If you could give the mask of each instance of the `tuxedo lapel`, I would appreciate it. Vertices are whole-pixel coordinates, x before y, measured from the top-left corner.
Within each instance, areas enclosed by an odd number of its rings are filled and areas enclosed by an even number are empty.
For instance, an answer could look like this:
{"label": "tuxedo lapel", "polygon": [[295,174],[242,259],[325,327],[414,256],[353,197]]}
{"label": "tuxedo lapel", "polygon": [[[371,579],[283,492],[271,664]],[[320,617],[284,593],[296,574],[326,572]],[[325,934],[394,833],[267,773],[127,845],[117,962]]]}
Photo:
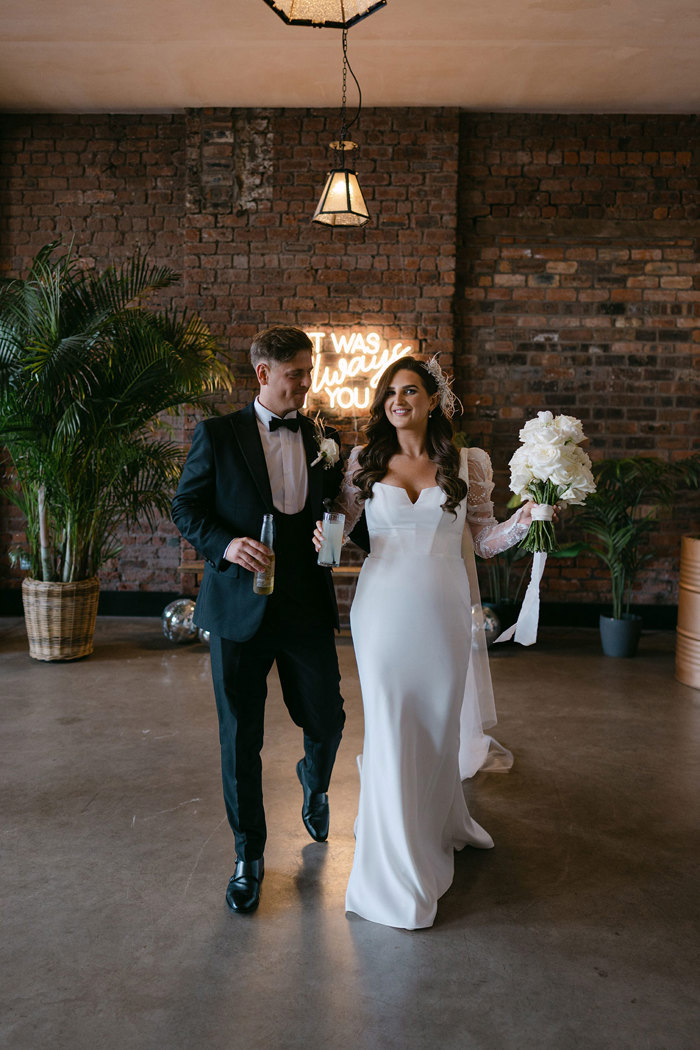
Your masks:
{"label": "tuxedo lapel", "polygon": [[273,511],[273,502],[267,466],[258,428],[257,417],[252,403],[232,417],[231,421],[242,453],[254,482],[257,487],[265,505],[271,514]]}
{"label": "tuxedo lapel", "polygon": [[319,454],[315,433],[315,428],[313,422],[299,413],[300,427],[304,444],[308,469],[309,489],[309,498],[311,507],[316,508],[320,507],[323,495],[322,463],[312,468],[312,464]]}

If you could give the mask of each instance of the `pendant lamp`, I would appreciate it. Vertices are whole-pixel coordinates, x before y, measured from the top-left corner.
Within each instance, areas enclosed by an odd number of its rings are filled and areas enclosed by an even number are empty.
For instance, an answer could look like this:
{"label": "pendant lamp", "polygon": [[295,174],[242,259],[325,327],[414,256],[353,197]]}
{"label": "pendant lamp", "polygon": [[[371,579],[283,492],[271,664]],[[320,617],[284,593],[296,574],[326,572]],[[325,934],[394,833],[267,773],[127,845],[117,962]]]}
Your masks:
{"label": "pendant lamp", "polygon": [[[330,143],[330,148],[336,155],[314,214],[312,221],[323,225],[348,227],[365,225],[370,217],[354,168],[346,162],[348,157],[357,148],[357,144],[348,139],[349,130],[358,119],[361,109],[361,89],[347,58],[347,30],[343,29],[342,37],[343,59],[342,98],[340,117],[341,126],[338,139]],[[348,68],[356,84],[359,97],[358,110],[353,120],[348,123],[346,111],[346,85]]]}

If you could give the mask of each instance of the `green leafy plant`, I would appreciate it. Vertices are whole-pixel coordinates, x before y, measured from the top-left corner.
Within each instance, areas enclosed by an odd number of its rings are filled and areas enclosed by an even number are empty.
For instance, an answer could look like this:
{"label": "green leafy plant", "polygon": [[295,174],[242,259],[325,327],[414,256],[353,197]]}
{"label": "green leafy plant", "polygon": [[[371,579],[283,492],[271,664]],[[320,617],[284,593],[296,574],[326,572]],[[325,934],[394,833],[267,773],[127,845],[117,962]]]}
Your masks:
{"label": "green leafy plant", "polygon": [[575,512],[574,525],[593,540],[585,542],[585,549],[596,555],[607,567],[610,574],[613,619],[620,619],[629,614],[631,594],[643,565],[653,557],[653,551],[643,549],[645,542],[654,529],[660,508],[671,504],[676,491],[681,488],[697,488],[700,483],[700,454],[671,463],[656,457],[641,457],[605,460],[592,464],[598,490],[587,497],[586,505]]}
{"label": "green leafy plant", "polygon": [[185,405],[204,406],[214,391],[233,387],[231,371],[216,355],[216,343],[201,319],[167,310],[154,311],[143,304],[149,296],[174,284],[180,276],[168,267],[151,266],[140,256],[99,273],[81,266],[71,247],[60,255],[60,241],[40,249],[26,278],[0,282],[0,440],[11,456],[9,483],[2,492],[19,506],[27,518],[27,550],[21,554],[34,579],[70,582],[93,577],[104,562],[120,553],[118,534],[122,526],[143,522],[152,526],[158,515],[167,512],[182,460],[182,448],[168,436],[166,417]]}
{"label": "green leafy plant", "polygon": [[[531,563],[531,553],[518,544],[490,558],[484,560],[486,575],[486,601],[497,606],[507,603],[518,603]],[[547,557],[562,559],[576,557],[587,545],[582,542],[577,542],[550,552]]]}

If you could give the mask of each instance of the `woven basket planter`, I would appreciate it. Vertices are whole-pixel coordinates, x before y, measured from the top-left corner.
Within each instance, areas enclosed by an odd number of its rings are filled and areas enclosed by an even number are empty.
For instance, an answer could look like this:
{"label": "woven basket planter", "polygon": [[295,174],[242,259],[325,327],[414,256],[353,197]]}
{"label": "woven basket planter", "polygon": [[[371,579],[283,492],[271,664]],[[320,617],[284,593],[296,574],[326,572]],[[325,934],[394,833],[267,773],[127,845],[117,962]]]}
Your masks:
{"label": "woven basket planter", "polygon": [[76,659],[93,653],[93,641],[99,596],[99,579],[95,577],[71,583],[46,582],[25,578],[22,584],[22,593],[30,656],[36,660],[52,661]]}

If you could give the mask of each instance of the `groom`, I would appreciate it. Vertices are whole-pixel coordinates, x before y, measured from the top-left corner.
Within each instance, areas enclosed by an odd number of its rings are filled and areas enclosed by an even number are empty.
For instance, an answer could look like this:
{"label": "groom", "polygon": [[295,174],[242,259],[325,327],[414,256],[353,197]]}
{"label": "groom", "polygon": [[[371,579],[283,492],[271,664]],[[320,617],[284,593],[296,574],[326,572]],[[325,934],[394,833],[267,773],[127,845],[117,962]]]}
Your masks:
{"label": "groom", "polygon": [[[330,570],[317,567],[312,538],[314,522],[322,516],[323,499],[336,497],[342,477],[341,457],[321,459],[313,422],[299,414],[311,384],[312,343],[300,329],[278,325],[257,334],[249,352],[260,389],[255,401],[239,411],[198,423],[172,506],[173,520],[184,537],[205,557],[205,568],[194,616],[197,626],[210,632],[211,667],[218,714],[224,800],[235,843],[237,861],[225,895],[228,906],[235,912],[250,913],[258,906],[267,828],[263,806],[261,753],[268,672],[276,661],[285,703],[294,722],[303,729],[304,755],[295,768],[303,790],[302,820],[313,840],[326,841],[329,827],[328,786],[345,719],[334,636],[338,615]],[[264,597],[253,592],[253,574],[269,565],[270,552],[258,539],[264,513],[275,515],[275,578],[273,594]],[[337,441],[336,431],[328,431],[326,436]]]}

